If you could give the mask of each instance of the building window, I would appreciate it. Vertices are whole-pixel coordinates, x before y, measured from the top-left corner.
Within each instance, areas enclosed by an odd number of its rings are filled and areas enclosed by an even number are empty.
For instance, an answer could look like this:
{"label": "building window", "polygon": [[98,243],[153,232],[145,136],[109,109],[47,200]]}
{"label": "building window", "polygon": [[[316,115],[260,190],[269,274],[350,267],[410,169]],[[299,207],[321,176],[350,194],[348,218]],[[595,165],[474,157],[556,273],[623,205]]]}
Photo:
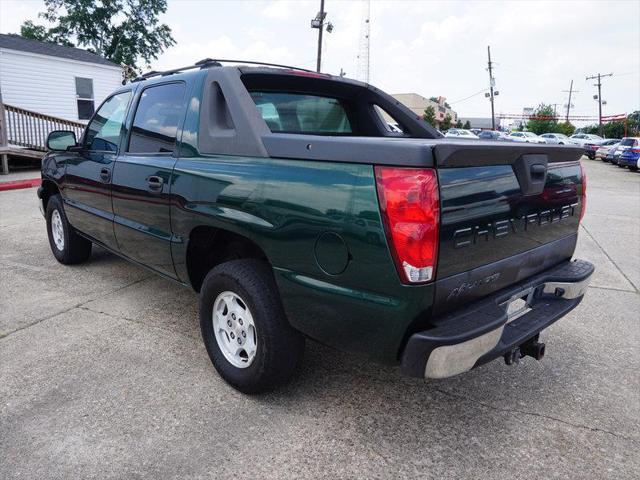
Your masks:
{"label": "building window", "polygon": [[93,81],[91,78],[86,78],[76,77],[75,80],[78,117],[81,120],[87,120],[91,118],[94,112],[95,105],[94,104]]}

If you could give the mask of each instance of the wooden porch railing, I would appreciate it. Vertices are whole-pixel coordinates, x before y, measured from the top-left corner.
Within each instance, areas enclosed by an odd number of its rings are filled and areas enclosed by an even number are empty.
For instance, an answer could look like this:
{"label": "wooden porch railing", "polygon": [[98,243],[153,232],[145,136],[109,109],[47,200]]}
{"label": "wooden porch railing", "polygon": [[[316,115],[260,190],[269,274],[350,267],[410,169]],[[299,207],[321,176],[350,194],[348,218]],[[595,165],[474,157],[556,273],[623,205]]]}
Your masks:
{"label": "wooden porch railing", "polygon": [[80,138],[85,127],[85,125],[81,123],[42,114],[6,104],[0,105],[0,113],[3,113],[2,123],[3,139],[5,144],[20,146],[33,150],[47,152],[46,141],[49,132],[56,130],[70,130],[75,132],[78,139]]}

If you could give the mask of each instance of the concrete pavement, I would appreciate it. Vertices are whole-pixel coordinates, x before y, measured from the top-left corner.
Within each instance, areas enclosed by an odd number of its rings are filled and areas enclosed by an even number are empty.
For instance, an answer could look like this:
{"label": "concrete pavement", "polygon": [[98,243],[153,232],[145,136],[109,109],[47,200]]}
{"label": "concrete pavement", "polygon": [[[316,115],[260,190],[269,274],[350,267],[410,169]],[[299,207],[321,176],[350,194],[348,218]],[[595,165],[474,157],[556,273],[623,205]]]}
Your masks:
{"label": "concrete pavement", "polygon": [[506,478],[638,478],[640,474],[640,351],[640,294],[640,175],[587,159],[589,206],[581,231],[577,256],[597,263],[595,278],[582,305],[542,334],[548,352],[542,363],[528,359],[511,368],[498,361],[452,379],[428,382],[402,377],[396,369],[367,363],[364,359],[308,342],[303,371],[291,386],[269,395],[248,398],[227,386],[212,368],[200,338],[195,294],[97,249],[88,264],[69,268],[58,264],[51,255],[33,189],[0,193],[0,390],[0,478]]}

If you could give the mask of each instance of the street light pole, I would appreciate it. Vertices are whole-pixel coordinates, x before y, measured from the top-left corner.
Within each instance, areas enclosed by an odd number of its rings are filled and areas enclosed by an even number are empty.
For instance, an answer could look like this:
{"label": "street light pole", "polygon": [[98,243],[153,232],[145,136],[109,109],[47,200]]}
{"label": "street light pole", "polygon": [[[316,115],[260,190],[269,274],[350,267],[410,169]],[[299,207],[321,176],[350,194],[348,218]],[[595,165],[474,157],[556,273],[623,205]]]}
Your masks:
{"label": "street light pole", "polygon": [[321,71],[322,44],[323,32],[323,24],[325,16],[324,7],[324,0],[320,0],[320,11],[319,15],[320,21],[320,25],[318,29],[318,35],[317,58],[317,66],[316,71],[319,72]]}

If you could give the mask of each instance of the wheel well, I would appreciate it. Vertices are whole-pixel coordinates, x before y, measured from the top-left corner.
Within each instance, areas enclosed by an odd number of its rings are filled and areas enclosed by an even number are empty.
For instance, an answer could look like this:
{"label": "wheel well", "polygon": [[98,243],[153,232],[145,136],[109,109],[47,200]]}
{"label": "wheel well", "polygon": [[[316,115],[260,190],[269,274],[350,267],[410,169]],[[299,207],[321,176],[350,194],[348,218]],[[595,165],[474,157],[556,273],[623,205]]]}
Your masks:
{"label": "wheel well", "polygon": [[236,259],[253,258],[268,261],[266,254],[255,242],[241,235],[226,230],[208,226],[202,226],[194,228],[189,237],[186,258],[186,264],[190,282],[195,291],[199,292],[205,277],[210,270],[223,262]]}
{"label": "wheel well", "polygon": [[43,207],[46,211],[48,201],[50,197],[54,195],[59,194],[59,190],[57,186],[53,181],[49,180],[43,180],[41,185],[43,189],[42,194]]}

